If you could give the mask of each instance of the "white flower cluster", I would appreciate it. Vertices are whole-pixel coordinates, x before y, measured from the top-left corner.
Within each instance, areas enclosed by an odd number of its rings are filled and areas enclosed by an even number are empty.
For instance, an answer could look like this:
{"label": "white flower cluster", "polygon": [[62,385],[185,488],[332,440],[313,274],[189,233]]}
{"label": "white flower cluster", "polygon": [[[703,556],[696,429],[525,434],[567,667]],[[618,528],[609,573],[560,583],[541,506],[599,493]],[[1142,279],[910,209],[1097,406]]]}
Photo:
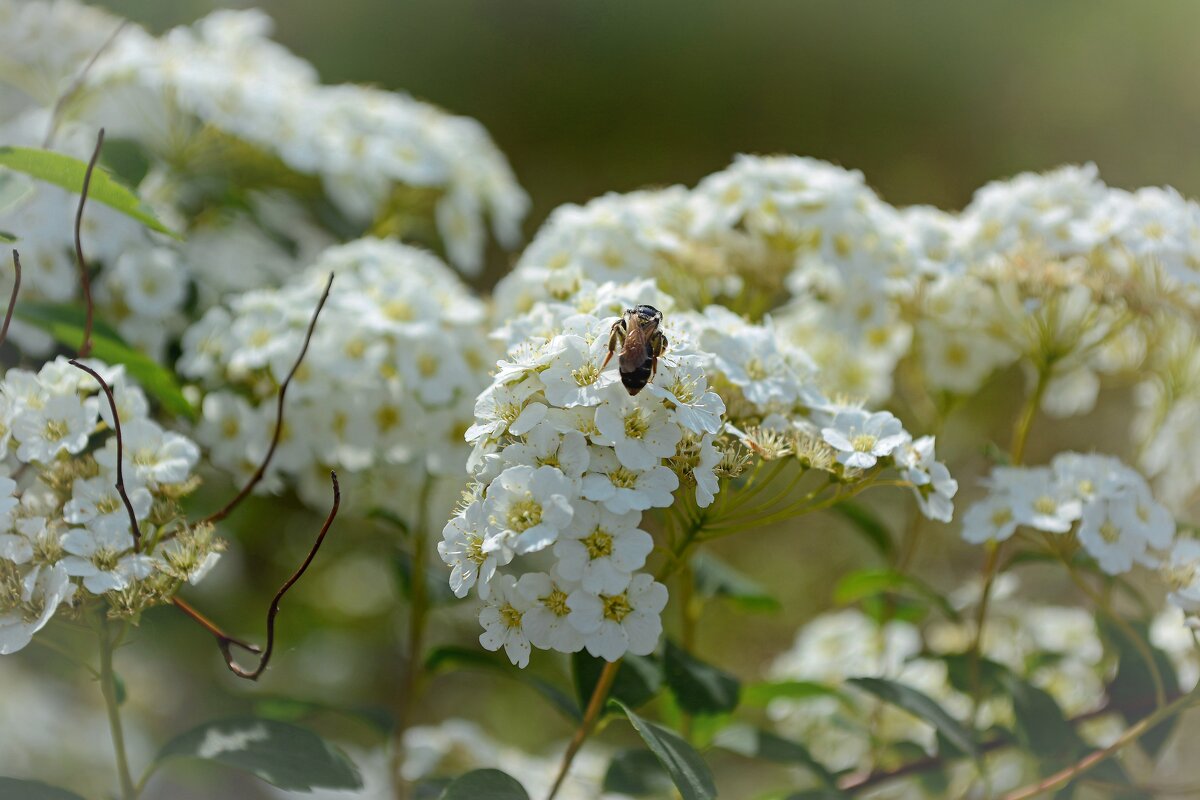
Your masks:
{"label": "white flower cluster", "polygon": [[[831,771],[887,768],[878,761],[888,744],[911,743],[935,753],[937,735],[930,724],[885,703],[845,682],[849,677],[878,677],[904,684],[930,697],[956,717],[967,718],[973,705],[962,684],[953,685],[945,656],[957,658],[969,648],[974,638],[974,623],[940,620],[921,626],[895,619],[882,625],[856,609],[824,612],[801,627],[791,648],[777,657],[768,670],[770,681],[811,681],[826,685],[830,692],[803,699],[778,698],[770,702],[766,711],[781,732],[802,742]],[[1015,580],[1005,575],[996,584],[980,654],[1049,693],[1068,717],[1096,710],[1105,703],[1104,680],[1111,668],[1092,614],[1084,608],[1025,604],[1014,597]],[[1012,725],[1011,699],[1001,695],[988,695],[979,708],[980,723]],[[953,777],[970,780],[971,774]]]}
{"label": "white flower cluster", "polygon": [[1159,564],[1162,552],[1171,547],[1176,533],[1175,522],[1169,511],[1155,500],[1143,476],[1112,456],[1066,452],[1058,454],[1047,467],[995,467],[987,481],[989,495],[965,512],[962,535],[968,542],[1005,541],[1020,527],[1055,535],[1073,533],[1080,545],[1106,573],[1115,575],[1130,571],[1135,563],[1153,567]]}
{"label": "white flower cluster", "polygon": [[[668,313],[675,303],[647,282],[596,285],[585,279],[570,300],[538,304],[495,333],[510,349],[475,408],[476,422],[466,434],[475,447],[469,466],[474,483],[463,508],[446,526],[438,552],[451,568],[450,588],[461,598],[475,586],[484,602],[482,644],[491,649],[505,648],[513,662],[526,665],[532,647],[572,652],[584,648],[611,661],[628,652],[645,655],[656,647],[667,590],[641,570],[654,543],[639,526],[643,510],[693,502],[674,493],[685,486],[700,509],[711,506],[719,489],[719,478],[741,471],[731,434],[757,453],[768,452],[756,440],[770,440],[772,458],[794,453],[807,460],[800,467],[825,469],[852,483],[872,471],[894,466],[912,487],[926,515],[948,521],[957,485],[935,457],[931,437],[914,442],[894,416],[826,401],[812,382],[814,367],[804,352],[780,341],[770,324],[757,325],[714,305],[702,312]],[[616,368],[602,369],[609,350],[609,330],[625,309],[653,300],[668,311],[663,324],[669,346],[652,381],[634,397],[621,385]]]}
{"label": "white flower cluster", "polygon": [[306,272],[281,289],[247,292],[212,310],[185,332],[178,370],[207,390],[196,435],[215,465],[244,479],[260,464],[274,430],[277,390],[297,359],[308,326],[330,273],[335,275],[330,296],[320,316],[309,349],[289,389],[283,431],[263,488],[278,489],[283,475],[294,480],[305,500],[323,508],[328,502],[328,469],[361,472],[410,465],[440,475],[460,474],[469,452],[462,437],[471,420],[473,399],[486,384],[486,366],[494,360],[482,327],[483,306],[444,263],[424,250],[386,240],[364,239],[327,249]]}
{"label": "white flower cluster", "polygon": [[473,119],[455,116],[403,94],[352,85],[322,86],[313,67],[268,38],[273,23],[263,12],[223,10],[157,38],[134,26],[123,33],[87,74],[87,91],[95,100],[88,118],[107,126],[112,134],[144,141],[155,153],[179,156],[196,150],[197,135],[223,135],[267,153],[296,174],[318,178],[326,193],[346,216],[362,226],[380,219],[403,193],[428,193],[425,212],[454,264],[473,274],[481,270],[487,217],[498,239],[508,247],[515,246],[529,202],[506,161],[481,125]]}
{"label": "white flower cluster", "polygon": [[36,373],[10,368],[0,382],[0,457],[9,476],[0,481],[0,655],[22,649],[62,606],[78,605],[91,596],[107,598],[113,613],[131,614],[169,598],[182,582],[197,582],[215,565],[221,545],[210,526],[189,526],[176,502],[196,486],[193,474],[200,452],[191,440],[163,429],[148,417],[148,402],[139,388],[124,379],[123,370],[92,363],[114,390],[123,433],[125,486],[142,534],[140,551],[136,550],[128,513],[116,489],[117,447],[110,408],[91,377],[59,358]]}

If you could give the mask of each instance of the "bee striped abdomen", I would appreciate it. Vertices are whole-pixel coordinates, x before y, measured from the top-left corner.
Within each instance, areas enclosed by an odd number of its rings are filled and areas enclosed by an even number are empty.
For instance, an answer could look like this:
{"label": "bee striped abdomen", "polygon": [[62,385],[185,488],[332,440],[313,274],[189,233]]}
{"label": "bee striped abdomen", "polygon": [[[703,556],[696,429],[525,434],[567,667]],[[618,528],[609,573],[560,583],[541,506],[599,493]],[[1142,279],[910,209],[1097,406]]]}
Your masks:
{"label": "bee striped abdomen", "polygon": [[636,395],[640,390],[644,388],[650,379],[653,368],[653,359],[646,359],[641,365],[630,371],[621,371],[620,374],[622,382],[630,395]]}

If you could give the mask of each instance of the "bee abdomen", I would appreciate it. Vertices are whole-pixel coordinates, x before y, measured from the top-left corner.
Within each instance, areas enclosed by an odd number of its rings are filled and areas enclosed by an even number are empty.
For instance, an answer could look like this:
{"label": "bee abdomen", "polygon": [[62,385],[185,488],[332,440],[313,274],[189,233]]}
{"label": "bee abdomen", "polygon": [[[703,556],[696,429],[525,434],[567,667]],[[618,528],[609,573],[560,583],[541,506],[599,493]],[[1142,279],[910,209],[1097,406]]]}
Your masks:
{"label": "bee abdomen", "polygon": [[621,380],[630,395],[635,395],[646,386],[652,373],[652,360],[648,359],[635,369],[628,371],[621,371]]}

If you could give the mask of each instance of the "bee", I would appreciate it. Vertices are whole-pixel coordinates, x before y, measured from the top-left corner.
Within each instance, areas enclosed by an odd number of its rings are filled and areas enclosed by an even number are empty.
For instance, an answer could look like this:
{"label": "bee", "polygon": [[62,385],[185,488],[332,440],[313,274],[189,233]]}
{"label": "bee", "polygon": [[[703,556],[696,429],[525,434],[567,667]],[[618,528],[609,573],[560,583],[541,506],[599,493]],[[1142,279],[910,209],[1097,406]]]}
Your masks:
{"label": "bee", "polygon": [[622,318],[613,324],[608,345],[608,354],[600,369],[604,370],[619,346],[618,368],[623,385],[631,396],[638,394],[656,374],[658,359],[666,350],[668,345],[667,339],[659,329],[662,321],[662,313],[652,306],[642,304],[626,310]]}

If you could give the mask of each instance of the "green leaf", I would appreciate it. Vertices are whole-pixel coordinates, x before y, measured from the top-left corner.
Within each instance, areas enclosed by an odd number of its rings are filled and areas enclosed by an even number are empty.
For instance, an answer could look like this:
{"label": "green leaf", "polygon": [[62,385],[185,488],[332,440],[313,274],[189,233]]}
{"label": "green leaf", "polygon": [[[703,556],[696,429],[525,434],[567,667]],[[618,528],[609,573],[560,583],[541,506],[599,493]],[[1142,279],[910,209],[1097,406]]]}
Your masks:
{"label": "green leaf", "polygon": [[[1102,635],[1118,653],[1117,674],[1106,690],[1112,705],[1120,709],[1124,719],[1130,726],[1153,711],[1155,707],[1154,684],[1150,669],[1143,654],[1122,627],[1109,617],[1103,616],[1099,618]],[[1150,653],[1154,664],[1162,680],[1165,693],[1169,697],[1178,696],[1180,689],[1173,665],[1165,653],[1150,644],[1147,626],[1133,621],[1128,623]],[[1178,716],[1174,715],[1139,737],[1139,745],[1151,759],[1155,758],[1169,739],[1178,722]]]}
{"label": "green leaf", "polygon": [[540,694],[569,719],[574,722],[582,721],[581,709],[568,694],[548,681],[525,670],[514,669],[508,662],[476,649],[453,646],[442,646],[434,649],[427,655],[425,665],[427,670],[432,673],[440,669],[451,667],[483,669],[501,674],[525,684]]}
{"label": "green leaf", "polygon": [[952,654],[926,654],[927,657],[943,661],[947,666],[947,677],[950,684],[954,689],[969,696],[973,695],[976,689],[975,684],[976,679],[975,670],[978,670],[978,688],[983,698],[1008,693],[1003,673],[1008,672],[1008,668],[1002,664],[980,656],[975,663],[969,653],[954,653]]}
{"label": "green leaf", "polygon": [[743,689],[741,698],[744,703],[759,706],[764,706],[774,699],[789,699],[800,700],[823,696],[836,698],[843,706],[850,706],[851,702],[847,696],[838,689],[818,682],[793,680],[791,681],[767,682],[746,685]]}
{"label": "green leaf", "polygon": [[285,722],[298,722],[319,714],[334,714],[361,720],[380,732],[389,733],[394,727],[394,721],[391,713],[380,707],[366,706],[346,707],[283,696],[264,696],[255,700],[253,708],[254,715]]}
{"label": "green leaf", "polygon": [[734,676],[695,658],[669,640],[665,644],[664,661],[664,671],[666,682],[678,701],[680,708],[690,714],[716,714],[734,711],[739,702],[740,683]]}
{"label": "green leaf", "polygon": [[979,750],[973,735],[964,725],[953,718],[934,700],[918,690],[898,682],[877,678],[851,678],[848,682],[891,704],[896,706],[931,724],[954,747],[975,759],[979,759]]}
{"label": "green leaf", "polygon": [[890,533],[882,521],[871,511],[859,504],[851,501],[843,501],[831,507],[831,510],[840,514],[852,524],[883,557],[890,557],[894,548]]}
{"label": "green leaf", "polygon": [[711,598],[719,597],[728,599],[740,608],[749,612],[762,613],[776,612],[782,608],[779,601],[770,595],[763,586],[718,558],[702,551],[693,557],[691,564],[697,592],[703,596]]}
{"label": "green leaf", "polygon": [[868,598],[891,592],[906,591],[936,607],[951,621],[959,621],[960,615],[945,597],[919,578],[886,569],[867,569],[849,573],[840,581],[834,591],[834,602],[840,605],[849,605]]}
{"label": "green leaf", "polygon": [[847,796],[837,788],[836,777],[825,766],[815,759],[803,745],[750,725],[738,725],[728,727],[717,734],[713,744],[744,756],[782,764],[799,765],[814,775],[827,790],[831,790],[838,796]]}
{"label": "green leaf", "polygon": [[1076,758],[1086,746],[1051,695],[1006,669],[998,675],[1012,701],[1015,720],[1015,731],[1021,746],[1051,768],[1064,766]]}
{"label": "green leaf", "polygon": [[449,784],[441,795],[441,800],[529,800],[529,795],[517,780],[503,772],[495,769],[480,769],[466,773]]}
{"label": "green leaf", "polygon": [[[656,695],[661,687],[663,677],[659,662],[651,656],[626,655],[621,661],[609,696],[631,707],[640,707]],[[572,669],[579,707],[586,708],[601,673],[606,663],[603,659],[592,657],[583,650],[572,655]]]}
{"label": "green leaf", "polygon": [[0,800],[84,800],[80,796],[72,792],[35,781],[23,780],[12,778],[0,777]]}
{"label": "green leaf", "polygon": [[17,175],[7,171],[0,171],[0,212],[5,212],[25,200],[33,190],[33,184],[26,177]]}
{"label": "green leaf", "polygon": [[[0,148],[0,165],[77,193],[81,191],[87,167],[87,163],[60,153],[29,148],[5,146]],[[104,168],[97,166],[93,173],[88,192],[88,198],[104,204],[140,222],[151,229],[179,239],[179,235],[160,222],[151,210],[142,203],[133,191],[113,178]]]}
{"label": "green leaf", "polygon": [[666,770],[684,800],[710,800],[716,797],[717,793],[712,773],[697,751],[675,732],[641,718],[626,705],[617,699],[611,702],[623,712],[635,729]]}
{"label": "green leaf", "polygon": [[647,749],[629,749],[618,752],[612,759],[606,772],[603,783],[603,791],[638,797],[643,796],[663,796],[672,790],[673,782],[655,755]]}
{"label": "green leaf", "polygon": [[10,244],[18,242],[19,240],[16,236],[10,233],[4,231],[0,231],[0,243]]}
{"label": "green leaf", "polygon": [[304,728],[278,721],[258,718],[240,718],[207,723],[173,739],[158,754],[156,765],[175,756],[213,761],[248,772],[281,789],[306,791],[316,788],[345,789],[361,789],[362,781],[354,764],[339,750],[316,734]]}
{"label": "green leaf", "polygon": [[[184,396],[172,372],[144,354],[123,343],[108,326],[98,323],[93,326],[91,356],[110,365],[123,365],[128,375],[170,412],[192,421],[197,419],[196,411]],[[45,331],[61,344],[77,350],[83,340],[84,324],[81,311],[72,307],[43,304],[19,304],[14,316]]]}

